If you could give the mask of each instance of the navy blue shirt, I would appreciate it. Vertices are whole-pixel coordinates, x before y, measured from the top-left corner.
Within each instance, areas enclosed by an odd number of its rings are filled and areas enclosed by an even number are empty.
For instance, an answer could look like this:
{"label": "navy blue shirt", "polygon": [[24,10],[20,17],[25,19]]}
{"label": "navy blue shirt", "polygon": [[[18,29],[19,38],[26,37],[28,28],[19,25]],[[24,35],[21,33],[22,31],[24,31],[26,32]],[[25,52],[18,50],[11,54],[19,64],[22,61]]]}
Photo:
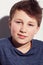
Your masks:
{"label": "navy blue shirt", "polygon": [[32,47],[28,52],[24,54],[15,48],[12,43],[10,39],[11,38],[6,38],[1,40],[0,41],[0,65],[43,65],[43,42],[41,41],[36,40],[32,40]]}

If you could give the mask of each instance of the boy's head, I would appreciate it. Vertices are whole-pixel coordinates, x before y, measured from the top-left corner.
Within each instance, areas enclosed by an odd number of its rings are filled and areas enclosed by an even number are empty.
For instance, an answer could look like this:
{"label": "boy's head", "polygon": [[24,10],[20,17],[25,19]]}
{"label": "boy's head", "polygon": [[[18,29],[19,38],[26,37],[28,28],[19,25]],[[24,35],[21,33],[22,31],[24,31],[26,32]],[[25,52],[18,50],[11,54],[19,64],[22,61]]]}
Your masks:
{"label": "boy's head", "polygon": [[26,1],[21,1],[15,4],[14,5],[11,9],[10,14],[10,19],[11,21],[17,9],[18,10],[22,10],[27,14],[34,18],[36,18],[38,25],[39,27],[41,22],[42,16],[42,10],[37,1],[35,0],[28,0]]}
{"label": "boy's head", "polygon": [[[30,43],[30,42],[33,38],[35,34],[36,34],[40,27],[41,20],[42,16],[42,11],[36,0],[31,0],[27,1],[29,0],[23,1],[25,0],[21,1],[17,3],[11,8],[10,15],[10,22],[8,23],[10,23],[9,27],[10,27],[11,34],[13,41],[15,41],[19,43],[21,45],[22,44],[23,45],[29,43]],[[17,45],[18,47],[18,44]]]}

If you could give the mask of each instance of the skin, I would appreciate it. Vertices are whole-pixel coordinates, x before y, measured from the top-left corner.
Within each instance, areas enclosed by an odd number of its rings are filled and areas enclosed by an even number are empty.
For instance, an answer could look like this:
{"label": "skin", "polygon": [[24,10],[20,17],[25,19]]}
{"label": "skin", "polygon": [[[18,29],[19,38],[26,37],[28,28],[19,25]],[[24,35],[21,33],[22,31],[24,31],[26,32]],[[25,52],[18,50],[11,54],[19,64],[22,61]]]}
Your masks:
{"label": "skin", "polygon": [[[24,12],[25,11],[20,10],[16,10],[16,11],[13,17],[12,18],[12,19],[9,23],[9,27],[11,31],[11,35],[14,43],[14,41],[18,42],[13,44],[18,48],[17,49],[24,53],[26,53],[29,49],[30,51],[31,46],[31,42],[30,42],[33,38],[36,33],[38,32],[39,28],[37,22],[37,20],[33,17],[31,17]],[[17,46],[18,46],[19,47],[17,47]]]}

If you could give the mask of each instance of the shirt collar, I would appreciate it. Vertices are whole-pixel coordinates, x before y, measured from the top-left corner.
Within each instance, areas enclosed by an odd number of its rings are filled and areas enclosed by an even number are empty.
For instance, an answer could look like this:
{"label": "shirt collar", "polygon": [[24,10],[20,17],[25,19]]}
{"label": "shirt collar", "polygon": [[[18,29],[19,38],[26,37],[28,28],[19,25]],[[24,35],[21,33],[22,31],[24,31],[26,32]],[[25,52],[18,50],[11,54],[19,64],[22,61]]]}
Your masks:
{"label": "shirt collar", "polygon": [[[12,45],[13,48],[16,53],[17,54],[21,56],[27,56],[36,54],[38,50],[38,48],[36,44],[36,42],[33,38],[32,40],[32,46],[30,50],[26,53],[24,54],[18,50]],[[10,42],[13,43],[11,38],[9,38]]]}

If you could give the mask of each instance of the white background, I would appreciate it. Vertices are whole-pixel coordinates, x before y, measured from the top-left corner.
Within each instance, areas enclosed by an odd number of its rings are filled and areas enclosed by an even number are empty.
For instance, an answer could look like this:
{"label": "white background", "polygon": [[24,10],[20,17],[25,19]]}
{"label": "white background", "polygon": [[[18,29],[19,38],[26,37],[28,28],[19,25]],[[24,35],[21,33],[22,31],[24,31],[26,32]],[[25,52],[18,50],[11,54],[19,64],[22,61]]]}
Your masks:
{"label": "white background", "polygon": [[[19,0],[0,0],[0,19],[5,16],[8,16],[11,8],[15,2],[21,1]],[[34,36],[36,37],[33,37],[39,40],[42,40],[43,42],[43,18],[42,16],[42,21],[40,29],[38,33],[36,33],[38,34]],[[39,3],[42,8],[43,8],[43,0],[38,0]]]}

